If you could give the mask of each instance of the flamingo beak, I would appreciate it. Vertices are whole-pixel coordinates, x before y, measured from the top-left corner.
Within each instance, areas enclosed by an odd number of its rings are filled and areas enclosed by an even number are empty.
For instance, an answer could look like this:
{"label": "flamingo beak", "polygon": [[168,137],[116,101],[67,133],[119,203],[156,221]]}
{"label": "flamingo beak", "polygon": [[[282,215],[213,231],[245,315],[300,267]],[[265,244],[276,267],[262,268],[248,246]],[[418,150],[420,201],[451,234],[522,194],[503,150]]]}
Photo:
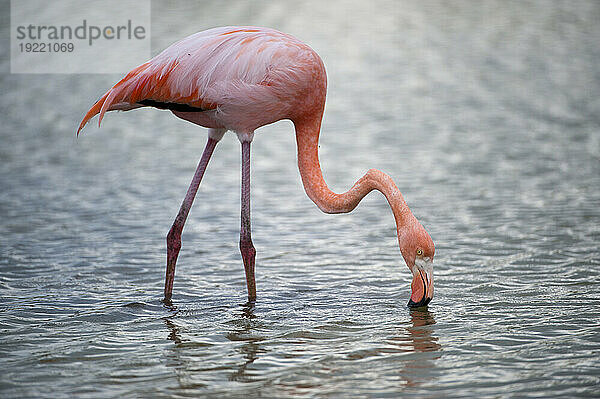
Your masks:
{"label": "flamingo beak", "polygon": [[433,278],[433,269],[431,261],[423,259],[416,259],[412,270],[413,274],[413,278],[411,286],[412,292],[411,297],[408,303],[408,307],[415,308],[425,306],[432,300],[434,291]]}

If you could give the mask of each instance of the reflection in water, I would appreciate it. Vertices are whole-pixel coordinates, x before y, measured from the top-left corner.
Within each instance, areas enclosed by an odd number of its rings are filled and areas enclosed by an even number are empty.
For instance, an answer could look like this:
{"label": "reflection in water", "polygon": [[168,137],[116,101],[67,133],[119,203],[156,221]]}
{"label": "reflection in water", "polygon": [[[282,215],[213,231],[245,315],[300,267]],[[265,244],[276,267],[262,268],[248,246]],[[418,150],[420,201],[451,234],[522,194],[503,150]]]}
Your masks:
{"label": "reflection in water", "polygon": [[181,337],[180,329],[169,317],[164,319],[169,331],[169,334],[167,338],[175,343],[175,344],[172,350],[167,352],[166,358],[167,356],[166,366],[173,369],[177,380],[180,387],[185,388],[191,386],[190,379],[191,381],[190,372],[191,368],[184,354],[182,354],[182,350],[184,342]]}
{"label": "reflection in water", "polygon": [[[415,352],[426,352],[437,351],[441,349],[441,346],[438,342],[438,338],[433,335],[433,328],[432,326],[436,324],[433,314],[426,308],[422,309],[414,309],[410,311],[411,320],[412,326],[407,328],[411,338],[413,347]],[[438,358],[439,356],[433,358]]]}
{"label": "reflection in water", "polygon": [[181,344],[182,342],[181,338],[180,337],[180,333],[179,328],[168,318],[164,318],[165,322],[170,331],[168,338],[168,339],[172,341],[176,344]]}
{"label": "reflection in water", "polygon": [[400,374],[402,379],[407,387],[415,387],[430,380],[431,372],[435,365],[433,361],[440,358],[441,345],[438,342],[438,337],[435,336],[433,327],[436,323],[433,314],[426,308],[419,308],[410,310],[411,324],[404,328],[401,335],[390,340],[390,343],[397,347],[402,352],[409,352],[412,354],[403,359],[402,367]]}
{"label": "reflection in water", "polygon": [[253,330],[256,329],[256,317],[254,314],[255,302],[248,302],[243,306],[243,310],[240,319],[234,321],[236,328],[227,334],[227,338],[232,341],[244,341],[245,343],[236,348],[242,355],[244,359],[243,363],[236,367],[235,371],[229,375],[229,381],[248,382],[250,379],[246,372],[248,367],[258,358],[258,353],[265,353],[264,349],[261,349],[257,342],[263,339],[261,337],[252,335]]}
{"label": "reflection in water", "polygon": [[229,381],[242,382],[250,382],[252,377],[247,372],[248,367],[265,351],[258,343],[264,337],[254,334],[259,324],[254,313],[255,306],[252,301],[243,305],[241,314],[226,323],[233,325],[233,329],[226,334],[226,338],[233,343],[240,342],[233,347],[234,351],[241,354],[242,360],[234,361],[229,364],[224,365],[223,360],[230,356],[226,353],[222,353],[212,362],[213,366],[209,367],[205,366],[211,352],[212,343],[205,342],[201,339],[193,340],[182,338],[181,329],[171,318],[163,319],[169,331],[168,339],[176,343],[167,356],[167,365],[175,370],[180,388],[200,387],[209,385],[210,380],[215,378],[220,379],[217,375],[225,370],[234,370],[226,376]]}
{"label": "reflection in water", "polygon": [[163,298],[162,301],[164,307],[172,311],[174,311],[178,308],[173,304],[171,299]]}

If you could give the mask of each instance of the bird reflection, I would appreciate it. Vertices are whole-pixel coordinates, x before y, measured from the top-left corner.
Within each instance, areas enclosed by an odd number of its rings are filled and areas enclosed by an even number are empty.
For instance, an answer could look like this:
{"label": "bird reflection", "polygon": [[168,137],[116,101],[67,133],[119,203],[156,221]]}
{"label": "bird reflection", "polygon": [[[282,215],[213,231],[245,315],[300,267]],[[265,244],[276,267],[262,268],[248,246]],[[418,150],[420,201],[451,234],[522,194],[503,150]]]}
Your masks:
{"label": "bird reflection", "polygon": [[421,384],[430,380],[429,371],[434,369],[434,361],[440,357],[439,351],[443,348],[438,342],[438,338],[434,334],[435,319],[433,314],[425,308],[410,309],[410,324],[399,331],[401,334],[390,339],[389,343],[395,347],[397,352],[409,353],[407,356],[402,358],[402,366],[400,370],[400,374],[406,386],[413,387]]}
{"label": "bird reflection", "polygon": [[247,368],[258,358],[258,354],[267,352],[257,343],[263,339],[261,336],[255,335],[252,332],[257,329],[258,324],[257,317],[254,313],[255,307],[255,303],[252,301],[243,305],[243,309],[239,319],[233,321],[235,329],[227,334],[227,338],[232,341],[243,341],[244,343],[236,349],[243,356],[244,362],[236,367],[235,371],[229,375],[229,381],[247,382],[250,381],[250,377],[247,373]]}
{"label": "bird reflection", "polygon": [[168,339],[172,341],[176,344],[181,344],[182,342],[179,329],[170,319],[166,318],[164,320],[166,324],[170,331],[169,336],[168,334]]}
{"label": "bird reflection", "polygon": [[189,386],[189,372],[187,371],[189,367],[188,363],[182,355],[181,351],[181,347],[184,342],[181,337],[180,327],[175,324],[170,318],[163,318],[164,321],[169,331],[169,334],[167,338],[175,343],[175,345],[172,350],[166,353],[166,366],[174,369],[176,373],[176,377],[181,387]]}
{"label": "bird reflection", "polygon": [[175,343],[172,349],[167,355],[167,366],[172,367],[175,371],[181,388],[208,386],[215,373],[222,372],[224,367],[231,373],[226,377],[231,381],[245,382],[253,380],[248,373],[248,368],[261,354],[266,352],[258,343],[265,338],[255,333],[261,325],[254,313],[255,306],[252,301],[242,306],[241,312],[235,310],[233,319],[224,323],[233,326],[226,335],[227,339],[234,342],[240,342],[232,349],[242,355],[242,359],[232,364],[222,358],[218,365],[209,365],[204,364],[207,349],[211,348],[201,340],[191,340],[182,335],[186,329],[177,324],[171,317],[163,318],[169,333],[167,338]]}
{"label": "bird reflection", "polygon": [[438,338],[433,335],[433,328],[432,326],[436,324],[433,314],[426,309],[415,309],[410,311],[411,321],[412,325],[406,328],[409,334],[413,345],[414,351],[419,352],[426,352],[437,351],[441,349],[441,346],[438,342]]}

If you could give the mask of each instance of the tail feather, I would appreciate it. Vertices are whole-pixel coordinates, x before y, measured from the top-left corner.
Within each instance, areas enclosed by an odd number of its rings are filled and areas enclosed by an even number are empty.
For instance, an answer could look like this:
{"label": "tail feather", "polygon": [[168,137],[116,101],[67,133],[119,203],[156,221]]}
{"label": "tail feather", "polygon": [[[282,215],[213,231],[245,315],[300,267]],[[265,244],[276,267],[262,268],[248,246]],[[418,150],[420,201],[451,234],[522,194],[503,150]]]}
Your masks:
{"label": "tail feather", "polygon": [[104,115],[109,108],[109,106],[116,102],[115,99],[120,92],[120,90],[116,87],[114,87],[106,93],[106,98],[102,105],[102,106],[99,113],[98,126],[100,126],[102,120],[104,116]]}
{"label": "tail feather", "polygon": [[80,132],[87,123],[91,118],[99,113],[110,91],[109,91],[102,96],[90,109],[86,114],[80,124],[77,130],[77,136],[78,136]]}
{"label": "tail feather", "polygon": [[135,99],[131,98],[132,87],[132,83],[136,83],[138,76],[149,67],[149,63],[145,63],[129,72],[123,79],[116,84],[99,99],[89,110],[84,117],[77,130],[77,136],[90,119],[96,115],[100,114],[98,123],[99,127],[106,111],[115,110],[125,110],[140,107],[136,103],[142,96],[140,92],[134,97],[141,97]]}
{"label": "tail feather", "polygon": [[147,105],[143,104],[144,100],[152,100],[156,102],[184,104],[204,110],[217,108],[217,104],[200,95],[198,88],[194,87],[183,90],[177,82],[178,77],[174,72],[185,73],[177,70],[180,63],[176,60],[164,63],[152,60],[135,68],[103,95],[92,107],[87,113],[78,128],[77,136],[92,117],[99,115],[98,125],[100,125],[106,112],[113,110],[129,110]]}

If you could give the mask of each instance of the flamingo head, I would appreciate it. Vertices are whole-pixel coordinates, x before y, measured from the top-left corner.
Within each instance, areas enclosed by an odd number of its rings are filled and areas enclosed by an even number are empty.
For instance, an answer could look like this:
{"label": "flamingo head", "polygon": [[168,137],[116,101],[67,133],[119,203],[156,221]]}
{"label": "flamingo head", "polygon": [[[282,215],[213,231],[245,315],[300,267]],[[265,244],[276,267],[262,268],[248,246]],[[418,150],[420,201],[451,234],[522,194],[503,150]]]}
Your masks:
{"label": "flamingo head", "polygon": [[433,259],[435,252],[435,246],[430,236],[420,223],[414,218],[410,223],[398,229],[398,237],[400,249],[404,259],[413,276],[411,287],[412,293],[407,306],[413,308],[425,306],[432,300],[434,291],[433,278]]}

